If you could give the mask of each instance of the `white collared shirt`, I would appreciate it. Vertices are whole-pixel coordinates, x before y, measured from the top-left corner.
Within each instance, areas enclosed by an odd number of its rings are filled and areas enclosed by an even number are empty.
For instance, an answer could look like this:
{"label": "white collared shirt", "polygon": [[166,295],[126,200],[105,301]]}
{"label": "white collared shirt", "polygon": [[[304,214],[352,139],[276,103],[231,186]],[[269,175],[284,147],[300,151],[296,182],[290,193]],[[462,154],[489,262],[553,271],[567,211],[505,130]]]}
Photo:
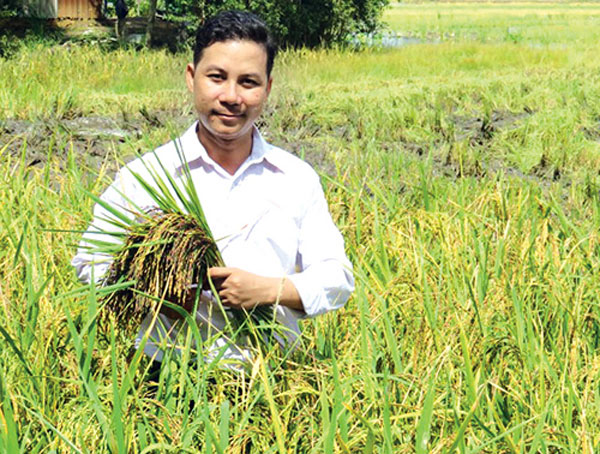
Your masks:
{"label": "white collared shirt", "polygon": [[[132,210],[131,202],[139,208],[146,209],[156,206],[152,199],[138,184],[131,171],[150,180],[145,164],[161,173],[157,158],[168,173],[176,178],[181,178],[181,161],[178,154],[178,147],[190,169],[191,176],[207,219],[226,266],[239,268],[266,277],[287,277],[295,286],[301,298],[305,313],[281,306],[276,307],[277,320],[290,330],[289,341],[299,335],[298,320],[306,316],[312,317],[339,308],[344,305],[353,290],[354,283],[351,265],[345,254],[343,238],[331,218],[318,176],[308,164],[293,155],[267,143],[255,128],[251,154],[232,176],[209,157],[196,135],[196,122],[179,138],[133,161],[119,171],[115,180],[101,197],[126,213]],[[72,261],[80,280],[87,283],[100,281],[110,264],[110,259],[89,253],[89,239],[112,240],[109,236],[100,235],[94,231],[116,230],[104,219],[111,216],[97,203],[94,209],[94,220],[83,237],[77,254]],[[162,327],[152,323],[150,316],[145,319],[141,327],[139,339],[146,330],[150,330],[152,339],[163,339],[166,330],[170,338],[174,340],[180,326],[161,314]],[[210,299],[205,296],[196,316],[203,336],[208,336],[210,328],[205,333],[207,318],[216,329],[224,325],[220,310],[212,311]],[[161,360],[162,353],[151,340],[145,346],[146,353]],[[223,357],[240,358],[240,350],[229,346]],[[222,340],[216,340],[215,346],[225,345]]]}

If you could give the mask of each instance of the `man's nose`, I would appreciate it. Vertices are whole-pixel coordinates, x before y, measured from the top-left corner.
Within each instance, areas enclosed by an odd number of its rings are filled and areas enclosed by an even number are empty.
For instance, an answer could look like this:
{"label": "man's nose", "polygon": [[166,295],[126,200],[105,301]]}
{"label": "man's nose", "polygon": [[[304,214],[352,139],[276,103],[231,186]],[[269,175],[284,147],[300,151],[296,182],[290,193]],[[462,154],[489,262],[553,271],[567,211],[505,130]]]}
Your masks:
{"label": "man's nose", "polygon": [[220,97],[220,101],[227,104],[238,104],[241,102],[238,90],[238,85],[233,81],[223,84],[223,90]]}

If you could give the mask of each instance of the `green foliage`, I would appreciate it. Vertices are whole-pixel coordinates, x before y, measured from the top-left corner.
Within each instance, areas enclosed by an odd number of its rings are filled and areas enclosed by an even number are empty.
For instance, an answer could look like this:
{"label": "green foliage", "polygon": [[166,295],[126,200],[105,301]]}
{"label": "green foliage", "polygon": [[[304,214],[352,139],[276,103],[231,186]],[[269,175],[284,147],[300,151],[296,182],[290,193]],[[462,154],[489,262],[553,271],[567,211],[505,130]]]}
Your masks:
{"label": "green foliage", "polygon": [[6,36],[0,35],[0,58],[5,58],[9,57],[15,53],[20,47],[20,43],[17,41]]}
{"label": "green foliage", "polygon": [[[368,33],[376,31],[380,25],[381,15],[390,0],[208,0],[160,0],[157,4],[159,13],[174,21],[187,23],[191,37],[197,26],[207,18],[221,11],[230,9],[247,10],[254,12],[264,19],[273,31],[279,44],[285,47],[316,47],[322,45],[340,44],[346,42],[349,36],[356,33]],[[15,0],[5,0],[0,6],[0,17],[18,15],[21,10],[22,2]],[[148,0],[137,1],[127,0],[129,8],[129,16],[148,14]],[[114,16],[114,6],[109,6],[105,13],[109,17]]]}
{"label": "green foliage", "polygon": [[167,3],[167,12],[171,11],[177,15],[186,15],[197,18],[198,23],[220,11],[231,9],[250,10],[261,16],[272,29],[279,43],[285,47],[313,47],[343,43],[352,33],[373,32],[378,28],[384,7],[388,4],[388,0],[224,0],[211,1],[199,0],[173,0]]}
{"label": "green foliage", "polygon": [[0,4],[0,17],[10,17],[15,15],[21,12],[23,7],[23,2],[19,0],[3,0]]}

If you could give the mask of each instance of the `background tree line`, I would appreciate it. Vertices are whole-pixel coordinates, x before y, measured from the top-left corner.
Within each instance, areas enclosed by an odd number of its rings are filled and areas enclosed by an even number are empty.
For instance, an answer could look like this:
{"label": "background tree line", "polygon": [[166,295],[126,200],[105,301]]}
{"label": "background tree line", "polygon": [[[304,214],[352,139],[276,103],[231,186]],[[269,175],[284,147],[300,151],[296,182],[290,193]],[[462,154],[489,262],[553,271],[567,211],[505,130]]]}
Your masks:
{"label": "background tree line", "polygon": [[253,11],[262,17],[275,33],[280,44],[286,46],[297,47],[301,46],[312,47],[344,42],[352,33],[367,33],[375,31],[380,24],[381,14],[384,8],[388,4],[388,0],[216,0],[167,0],[167,6],[176,9],[183,16],[191,14],[201,20],[225,9],[241,9]]}
{"label": "background tree line", "polygon": [[[343,43],[353,34],[374,32],[379,27],[381,15],[389,0],[125,0],[130,16],[148,16],[150,36],[156,12],[167,19],[185,23],[192,31],[208,17],[222,10],[233,9],[249,10],[259,14],[273,30],[280,45],[284,47],[313,47]],[[23,4],[23,0],[0,0],[0,15],[19,15]],[[103,1],[106,17],[114,17],[116,0]]]}

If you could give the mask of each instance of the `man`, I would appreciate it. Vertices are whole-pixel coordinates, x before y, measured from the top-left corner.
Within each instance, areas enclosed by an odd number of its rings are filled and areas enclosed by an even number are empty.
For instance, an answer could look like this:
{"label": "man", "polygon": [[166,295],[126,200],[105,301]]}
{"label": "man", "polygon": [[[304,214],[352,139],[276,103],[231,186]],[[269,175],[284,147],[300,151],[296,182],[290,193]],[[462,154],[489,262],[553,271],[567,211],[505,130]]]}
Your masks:
{"label": "man", "polygon": [[[345,303],[353,289],[351,265],[345,255],[342,237],[332,221],[317,174],[309,165],[290,154],[265,142],[253,124],[263,110],[272,86],[271,71],[277,50],[265,24],[251,13],[231,11],[222,13],[209,20],[198,30],[193,62],[186,67],[186,83],[194,99],[198,121],[179,138],[134,161],[121,170],[102,198],[125,211],[132,201],[139,207],[152,207],[153,202],[132,176],[131,171],[143,174],[147,164],[155,167],[157,159],[175,179],[182,174],[178,148],[188,165],[208,222],[227,266],[209,269],[209,274],[216,287],[222,305],[230,310],[251,309],[257,305],[275,305],[276,318],[288,332],[285,341],[294,341],[299,335],[298,320],[339,308]],[[94,211],[94,220],[73,262],[81,279],[86,282],[99,281],[108,267],[108,262],[87,252],[88,239],[98,237],[93,231],[106,230],[108,225],[104,219],[111,216],[97,204]],[[147,354],[160,361],[164,351],[158,344],[173,344],[184,323],[162,313],[158,321],[150,315],[143,322],[138,341],[142,341],[144,333],[152,333],[144,348]],[[215,300],[209,292],[204,292],[195,316],[204,339],[227,324],[222,311],[214,310]],[[232,344],[217,336],[210,354],[222,349],[223,358],[248,359],[244,346]]]}
{"label": "man", "polygon": [[116,0],[115,8],[117,17],[116,30],[116,34],[118,39],[122,41],[125,39],[124,31],[125,25],[125,19],[128,13],[128,8],[125,0]]}

